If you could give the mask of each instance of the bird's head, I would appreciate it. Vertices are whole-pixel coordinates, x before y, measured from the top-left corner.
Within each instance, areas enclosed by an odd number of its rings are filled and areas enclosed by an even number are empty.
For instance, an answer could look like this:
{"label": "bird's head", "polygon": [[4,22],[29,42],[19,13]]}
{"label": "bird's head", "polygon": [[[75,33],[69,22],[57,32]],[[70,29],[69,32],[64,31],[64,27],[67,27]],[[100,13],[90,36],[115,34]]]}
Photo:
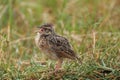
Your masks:
{"label": "bird's head", "polygon": [[54,32],[53,25],[51,24],[44,24],[40,26],[39,25],[37,31],[36,31],[38,34],[47,36],[48,35],[54,34]]}

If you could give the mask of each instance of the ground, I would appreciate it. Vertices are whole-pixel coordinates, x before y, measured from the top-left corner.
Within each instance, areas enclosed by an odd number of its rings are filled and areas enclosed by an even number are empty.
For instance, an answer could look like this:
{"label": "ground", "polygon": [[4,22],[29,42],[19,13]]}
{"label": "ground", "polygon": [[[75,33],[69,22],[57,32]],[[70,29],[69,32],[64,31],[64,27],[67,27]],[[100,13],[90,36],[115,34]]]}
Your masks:
{"label": "ground", "polygon": [[[0,79],[3,80],[39,80],[37,79],[44,80],[99,80],[120,80],[120,21],[120,0],[1,0],[0,3],[0,59]],[[34,37],[36,33],[35,32],[37,26],[47,22],[54,24],[55,31],[60,35],[64,36],[69,39],[69,40],[78,56],[81,58],[82,64],[77,63],[79,62],[68,60],[66,59],[63,64],[63,70],[56,72],[54,72],[54,68],[55,62],[45,58],[41,51],[35,46]]]}

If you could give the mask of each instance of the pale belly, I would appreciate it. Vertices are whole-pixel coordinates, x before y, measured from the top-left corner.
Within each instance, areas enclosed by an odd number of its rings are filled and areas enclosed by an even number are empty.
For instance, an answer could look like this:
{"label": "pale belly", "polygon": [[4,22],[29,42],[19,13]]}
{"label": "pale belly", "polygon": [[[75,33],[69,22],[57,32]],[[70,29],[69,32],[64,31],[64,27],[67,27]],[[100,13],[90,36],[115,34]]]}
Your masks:
{"label": "pale belly", "polygon": [[44,55],[48,57],[49,59],[56,60],[58,59],[57,55],[55,53],[51,52],[44,51]]}

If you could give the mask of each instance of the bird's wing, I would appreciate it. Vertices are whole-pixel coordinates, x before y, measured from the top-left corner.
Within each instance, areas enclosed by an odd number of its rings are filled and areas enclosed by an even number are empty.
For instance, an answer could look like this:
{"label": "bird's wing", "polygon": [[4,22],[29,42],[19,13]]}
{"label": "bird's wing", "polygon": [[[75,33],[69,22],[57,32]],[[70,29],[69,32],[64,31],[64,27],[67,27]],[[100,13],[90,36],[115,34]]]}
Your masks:
{"label": "bird's wing", "polygon": [[54,51],[58,57],[63,57],[73,59],[75,59],[76,55],[74,51],[73,51],[69,42],[65,37],[60,36],[56,35],[50,42],[52,51]]}

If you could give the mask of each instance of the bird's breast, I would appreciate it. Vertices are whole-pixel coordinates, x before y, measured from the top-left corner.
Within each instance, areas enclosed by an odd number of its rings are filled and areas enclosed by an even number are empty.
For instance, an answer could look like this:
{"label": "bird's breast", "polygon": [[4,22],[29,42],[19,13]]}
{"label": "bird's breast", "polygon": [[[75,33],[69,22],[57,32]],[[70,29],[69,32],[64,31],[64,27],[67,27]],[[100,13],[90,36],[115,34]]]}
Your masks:
{"label": "bird's breast", "polygon": [[57,59],[58,59],[57,55],[52,51],[48,40],[46,38],[42,37],[41,38],[38,34],[35,38],[35,42],[37,46],[48,58],[56,60]]}

